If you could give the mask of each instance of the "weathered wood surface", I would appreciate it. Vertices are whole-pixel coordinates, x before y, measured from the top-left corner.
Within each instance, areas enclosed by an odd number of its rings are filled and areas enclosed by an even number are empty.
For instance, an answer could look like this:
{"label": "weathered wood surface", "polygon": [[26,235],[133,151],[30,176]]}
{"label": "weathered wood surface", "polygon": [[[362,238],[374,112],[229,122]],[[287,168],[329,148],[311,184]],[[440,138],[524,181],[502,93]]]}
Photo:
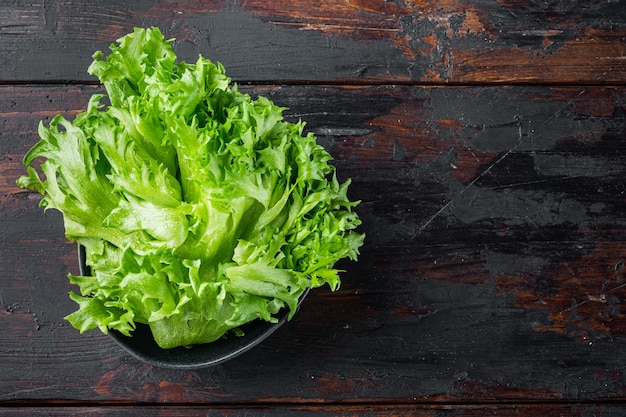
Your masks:
{"label": "weathered wood surface", "polygon": [[161,370],[139,363],[98,332],[81,335],[61,319],[75,308],[68,296],[67,272],[77,273],[76,248],[64,239],[60,216],[51,210],[44,217],[36,194],[17,189],[12,181],[22,173],[21,157],[37,140],[33,126],[61,111],[69,117],[82,109],[98,87],[9,86],[0,88],[0,156],[1,287],[0,401],[35,400],[103,401],[230,404],[280,401],[286,403],[329,401],[465,403],[487,401],[570,401],[622,400],[625,387],[626,335],[624,264],[626,260],[625,173],[626,89],[598,87],[477,87],[451,88],[399,86],[352,87],[290,86],[246,86],[243,91],[266,96],[289,109],[288,118],[302,118],[334,156],[341,176],[354,178],[351,197],[363,201],[359,209],[368,238],[359,263],[345,263],[344,285],[334,294],[323,288],[312,293],[295,318],[259,347],[222,366],[191,372]]}
{"label": "weathered wood surface", "polygon": [[263,417],[357,417],[480,417],[498,415],[510,417],[554,417],[621,416],[624,410],[617,404],[592,404],[560,405],[554,404],[509,405],[462,405],[453,407],[437,405],[412,404],[380,405],[332,405],[316,404],[287,406],[283,405],[261,405],[254,407],[222,406],[170,406],[166,405],[156,406],[115,406],[69,407],[61,406],[44,410],[35,407],[11,408],[0,408],[0,417],[64,417],[80,415],[87,415],[95,417],[183,417],[223,417],[240,416]]}
{"label": "weathered wood surface", "polygon": [[[622,1],[517,1],[351,0],[346,2],[241,0],[89,1],[8,0],[0,3],[0,416],[122,415],[127,416],[221,415],[470,416],[619,416],[626,401],[626,219],[623,208],[626,203],[626,3]],[[245,92],[264,95],[287,108],[289,119],[302,118],[334,157],[340,177],[352,177],[351,198],[363,200],[359,209],[367,239],[359,263],[346,262],[343,287],[334,294],[323,288],[312,292],[293,321],[253,350],[218,367],[188,372],[159,369],[140,363],[99,332],[81,335],[61,318],[73,310],[66,274],[78,272],[76,247],[64,238],[60,215],[52,210],[43,216],[38,195],[18,189],[14,182],[24,171],[20,159],[37,140],[36,125],[60,113],[70,117],[83,110],[90,95],[102,90],[85,71],[93,55],[136,26],[159,25],[184,60],[195,60],[198,53],[222,63]]]}
{"label": "weathered wood surface", "polygon": [[88,1],[11,0],[0,3],[0,81],[94,81],[84,72],[95,50],[106,49],[113,40],[131,31],[134,26],[159,26],[168,37],[175,37],[180,56],[194,61],[198,53],[224,64],[235,79],[258,81],[297,81],[471,83],[477,82],[520,83],[534,82],[600,84],[623,83],[626,78],[626,5],[622,0],[597,1],[523,1],[501,0],[480,1],[400,0],[303,1],[235,0],[196,1],[112,0],[102,2]]}

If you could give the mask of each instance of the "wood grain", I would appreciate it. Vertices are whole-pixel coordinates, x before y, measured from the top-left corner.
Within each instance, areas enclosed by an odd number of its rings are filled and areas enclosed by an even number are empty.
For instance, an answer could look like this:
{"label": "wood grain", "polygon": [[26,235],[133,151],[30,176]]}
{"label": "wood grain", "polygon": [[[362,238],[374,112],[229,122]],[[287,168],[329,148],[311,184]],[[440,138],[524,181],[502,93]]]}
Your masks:
{"label": "wood grain", "polygon": [[[624,415],[626,385],[626,216],[626,5],[624,1],[454,0],[281,0],[101,0],[6,0],[0,3],[0,417],[9,416],[291,416],[437,417],[494,415],[528,417]],[[140,363],[97,330],[81,335],[62,318],[74,310],[67,273],[78,273],[76,246],[65,239],[60,213],[39,208],[40,195],[17,188],[15,180],[24,173],[22,157],[37,140],[37,124],[61,113],[70,118],[84,109],[90,95],[103,90],[86,71],[95,50],[102,50],[137,26],[159,26],[182,59],[194,62],[198,54],[223,63],[243,92],[266,96],[285,108],[288,120],[302,119],[332,155],[341,179],[353,178],[349,197],[363,201],[358,208],[367,238],[359,263],[345,262],[342,289],[332,293],[324,287],[311,292],[295,317],[263,343],[230,363],[195,371],[166,370]]]}
{"label": "wood grain", "polygon": [[[96,331],[81,336],[62,319],[75,308],[68,297],[67,272],[77,273],[75,245],[65,240],[60,216],[51,210],[44,217],[36,195],[15,187],[25,151],[36,142],[36,124],[61,112],[70,118],[87,105],[88,96],[101,90],[96,86],[25,86],[0,87],[0,223],[2,230],[0,245],[0,401],[99,401],[186,404],[265,404],[259,415],[286,415],[289,411],[271,408],[271,403],[292,404],[327,402],[481,404],[496,401],[589,402],[581,409],[566,404],[544,408],[555,415],[569,407],[582,415],[596,410],[593,401],[621,400],[625,387],[626,346],[624,264],[626,257],[626,225],[623,214],[625,180],[626,89],[618,87],[515,86],[511,87],[325,86],[241,86],[243,92],[266,96],[289,109],[285,115],[291,120],[303,119],[333,156],[341,178],[352,177],[351,198],[363,200],[359,208],[367,238],[359,263],[346,262],[343,287],[334,294],[323,288],[313,292],[293,321],[237,361],[195,372],[169,371],[141,364]],[[451,410],[423,408],[363,411],[368,415],[449,415]],[[541,415],[537,410],[511,407],[510,415]],[[480,415],[473,408],[459,408],[467,415]],[[598,406],[608,414],[613,408]]]}
{"label": "wood grain", "polygon": [[232,77],[239,81],[377,83],[514,83],[623,85],[626,78],[626,9],[622,1],[549,2],[501,0],[497,1],[353,0],[348,2],[318,1],[314,3],[296,0],[276,2],[266,0],[162,1],[145,0],[129,2],[118,0],[95,2],[84,0],[60,2],[18,0],[3,3],[0,7],[0,82],[95,81],[85,73],[95,50],[104,50],[116,39],[131,31],[134,26],[158,26],[169,37],[176,38],[175,49],[181,58],[194,61],[198,54],[223,63]]}
{"label": "wood grain", "polygon": [[291,416],[298,417],[320,416],[347,417],[357,416],[362,417],[446,417],[451,416],[480,417],[488,415],[497,415],[515,417],[560,417],[564,416],[579,417],[590,415],[597,417],[620,415],[622,410],[619,404],[599,404],[570,405],[548,404],[518,405],[461,405],[454,408],[447,406],[418,404],[412,405],[402,404],[390,405],[307,405],[242,407],[238,406],[149,406],[136,406],[132,407],[118,406],[65,407],[61,406],[46,409],[30,407],[18,408],[0,408],[0,416],[21,417],[63,417],[81,415],[115,417],[175,417],[183,415],[189,417],[221,416],[226,417],[234,416],[269,417]]}

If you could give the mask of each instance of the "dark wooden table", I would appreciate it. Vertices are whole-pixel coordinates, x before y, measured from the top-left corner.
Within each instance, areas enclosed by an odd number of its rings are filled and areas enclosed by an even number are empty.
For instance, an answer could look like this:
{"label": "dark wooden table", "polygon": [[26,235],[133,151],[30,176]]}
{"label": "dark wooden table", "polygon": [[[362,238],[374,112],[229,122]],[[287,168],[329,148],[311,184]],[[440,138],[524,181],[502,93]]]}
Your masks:
{"label": "dark wooden table", "polygon": [[[626,52],[626,1],[405,0],[287,1],[252,0],[104,1],[6,0],[0,4],[0,416],[313,416],[607,416],[626,415]],[[342,289],[332,294],[326,287],[311,292],[297,316],[262,344],[233,361],[211,368],[191,371],[165,370],[139,362],[98,331],[80,335],[62,317],[74,310],[67,273],[78,273],[76,246],[65,239],[61,216],[52,210],[43,215],[37,194],[18,189],[14,181],[23,173],[22,156],[37,140],[36,125],[62,112],[68,118],[85,109],[89,96],[103,89],[86,71],[94,51],[104,49],[136,26],[157,26],[170,38],[179,57],[193,62],[199,53],[222,64],[244,92],[267,96],[286,108],[289,120],[303,119],[335,159],[341,178],[352,177],[351,198],[362,200],[359,210],[367,238],[359,263],[345,262]]]}

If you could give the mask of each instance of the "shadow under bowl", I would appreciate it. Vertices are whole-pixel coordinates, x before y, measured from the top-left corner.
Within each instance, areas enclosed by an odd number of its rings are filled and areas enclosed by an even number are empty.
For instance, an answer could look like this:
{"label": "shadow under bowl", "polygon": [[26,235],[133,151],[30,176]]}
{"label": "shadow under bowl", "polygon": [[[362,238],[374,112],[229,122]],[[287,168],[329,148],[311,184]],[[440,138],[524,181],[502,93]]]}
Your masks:
{"label": "shadow under bowl", "polygon": [[[253,348],[267,338],[287,321],[289,310],[284,308],[277,315],[278,323],[271,323],[261,320],[255,320],[240,327],[244,334],[240,337],[232,334],[210,343],[198,345],[193,347],[180,347],[169,349],[164,349],[158,346],[152,335],[150,328],[146,324],[137,323],[131,337],[126,336],[115,330],[110,330],[109,334],[112,339],[134,357],[144,362],[161,368],[178,369],[198,369],[217,365],[232,359]],[[90,269],[86,264],[85,248],[79,244],[78,249],[80,274],[84,276],[92,275]],[[306,297],[308,289],[301,298],[300,303]]]}

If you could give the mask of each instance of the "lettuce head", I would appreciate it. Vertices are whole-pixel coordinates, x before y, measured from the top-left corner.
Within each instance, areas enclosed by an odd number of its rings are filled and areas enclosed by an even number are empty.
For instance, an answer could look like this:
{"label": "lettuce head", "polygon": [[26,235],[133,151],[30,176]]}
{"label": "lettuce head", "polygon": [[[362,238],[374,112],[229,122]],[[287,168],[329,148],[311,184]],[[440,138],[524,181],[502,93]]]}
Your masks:
{"label": "lettuce head", "polygon": [[83,246],[91,276],[68,276],[79,292],[69,293],[79,308],[65,318],[81,332],[97,328],[106,333],[112,328],[130,337],[137,323],[148,324],[157,343],[163,348],[210,343],[251,320],[276,321],[276,313],[286,307],[292,316],[305,290],[327,284],[333,291],[341,285],[336,262],[344,258],[356,260],[365,235],[356,232],[360,220],[347,196],[349,181],[338,182],[330,156],[311,133],[304,133],[304,122],[292,123],[283,120],[283,109],[262,96],[255,99],[240,92],[226,75],[223,66],[200,56],[194,64],[178,61],[171,44],[157,28],[137,29],[112,44],[108,56],[97,51],[88,72],[98,77],[108,93],[93,95],[85,109],[71,121],[58,114],[47,126],[39,125],[40,140],[23,158],[28,172],[18,180],[18,186],[42,193],[41,205],[62,212],[67,238]]}

